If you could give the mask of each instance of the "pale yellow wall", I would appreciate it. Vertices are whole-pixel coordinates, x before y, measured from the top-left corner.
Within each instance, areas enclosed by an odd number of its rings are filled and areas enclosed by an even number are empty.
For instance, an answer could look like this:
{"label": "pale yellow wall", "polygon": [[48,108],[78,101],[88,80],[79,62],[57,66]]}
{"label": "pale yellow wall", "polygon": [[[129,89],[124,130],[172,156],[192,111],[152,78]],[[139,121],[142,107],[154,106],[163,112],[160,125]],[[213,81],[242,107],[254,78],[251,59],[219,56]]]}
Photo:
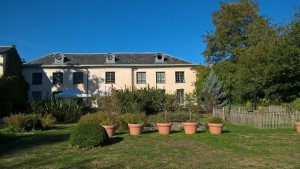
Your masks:
{"label": "pale yellow wall", "polygon": [[[136,68],[132,71],[132,68],[95,68],[81,69],[43,68],[30,68],[24,67],[22,72],[25,79],[30,84],[29,97],[30,99],[32,91],[42,91],[42,95],[43,99],[50,98],[53,91],[63,91],[67,89],[73,88],[77,88],[84,92],[87,92],[87,85],[89,89],[87,93],[91,93],[99,88],[103,89],[112,87],[112,86],[116,89],[132,88],[132,72],[134,77],[134,85],[136,89],[140,89],[146,87],[155,87],[165,89],[167,93],[174,94],[176,91],[176,89],[184,89],[184,93],[188,93],[193,92],[194,88],[194,84],[196,80],[196,75],[195,71],[191,70],[191,67],[170,67],[148,68]],[[43,85],[32,85],[32,72],[43,72]],[[63,72],[63,85],[52,85],[53,79],[52,80],[53,72]],[[73,81],[72,72],[78,72],[83,71],[83,84],[73,85]],[[185,71],[185,83],[175,83],[175,71]],[[115,84],[105,84],[105,72],[115,72]],[[166,84],[156,84],[156,72],[165,72],[166,78]],[[146,72],[146,84],[137,84],[137,78],[136,76],[137,72]],[[89,81],[87,83],[87,73]]]}
{"label": "pale yellow wall", "polygon": [[0,77],[3,76],[4,70],[4,56],[2,55],[0,55]]}

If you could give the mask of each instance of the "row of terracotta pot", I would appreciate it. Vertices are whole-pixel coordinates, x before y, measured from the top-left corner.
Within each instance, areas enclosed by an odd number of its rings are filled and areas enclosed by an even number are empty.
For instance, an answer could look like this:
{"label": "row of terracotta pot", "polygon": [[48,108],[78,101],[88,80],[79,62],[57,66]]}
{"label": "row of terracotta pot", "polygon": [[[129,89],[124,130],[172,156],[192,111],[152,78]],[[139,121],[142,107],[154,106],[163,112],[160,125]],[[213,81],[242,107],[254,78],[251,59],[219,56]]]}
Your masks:
{"label": "row of terracotta pot", "polygon": [[[184,122],[183,125],[183,129],[184,127],[185,134],[196,134],[199,123],[188,122]],[[158,130],[159,134],[166,135],[170,134],[172,123],[156,123]],[[217,135],[222,133],[223,124],[213,123],[207,123],[209,130],[211,134],[217,134]],[[143,124],[128,124],[128,126],[130,130],[130,134],[133,135],[140,135],[143,129]],[[111,137],[115,135],[115,132],[117,128],[116,124],[111,126],[103,126],[106,130],[109,137]],[[296,128],[297,133],[300,133],[300,122],[294,122],[295,130]]]}
{"label": "row of terracotta pot", "polygon": [[[197,133],[197,129],[199,125],[198,123],[190,122],[184,122],[183,125],[183,129],[184,127],[185,134],[192,135],[190,134],[195,134]],[[163,135],[167,135],[170,134],[171,128],[173,124],[171,123],[156,123],[156,124],[159,134]],[[140,135],[143,129],[144,125],[142,124],[128,124],[128,125],[130,132],[131,135]],[[208,123],[209,130],[211,134],[221,134],[223,126],[223,124],[220,124]],[[111,126],[103,126],[106,130],[109,137],[111,137],[115,135],[115,132],[117,128],[116,124]]]}

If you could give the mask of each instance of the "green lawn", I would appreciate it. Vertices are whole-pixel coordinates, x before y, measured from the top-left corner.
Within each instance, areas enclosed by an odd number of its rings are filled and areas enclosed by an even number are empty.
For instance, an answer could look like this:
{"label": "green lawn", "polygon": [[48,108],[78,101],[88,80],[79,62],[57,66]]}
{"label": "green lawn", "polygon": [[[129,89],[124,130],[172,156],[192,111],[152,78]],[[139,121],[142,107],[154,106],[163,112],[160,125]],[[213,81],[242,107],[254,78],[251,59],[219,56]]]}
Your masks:
{"label": "green lawn", "polygon": [[206,132],[200,132],[195,135],[190,136],[186,135],[181,131],[177,131],[168,136],[162,136],[155,132],[146,132],[139,136],[131,136],[127,133],[118,133],[115,138],[111,139],[108,146],[89,149],[76,149],[69,146],[67,142],[71,131],[74,125],[59,125],[57,128],[47,131],[14,135],[0,135],[0,168],[105,168],[186,168],[190,169],[197,168],[294,168],[300,168],[300,134],[298,134],[292,129],[268,130],[260,130],[243,126],[237,126],[226,124],[223,134],[219,136],[213,136]]}

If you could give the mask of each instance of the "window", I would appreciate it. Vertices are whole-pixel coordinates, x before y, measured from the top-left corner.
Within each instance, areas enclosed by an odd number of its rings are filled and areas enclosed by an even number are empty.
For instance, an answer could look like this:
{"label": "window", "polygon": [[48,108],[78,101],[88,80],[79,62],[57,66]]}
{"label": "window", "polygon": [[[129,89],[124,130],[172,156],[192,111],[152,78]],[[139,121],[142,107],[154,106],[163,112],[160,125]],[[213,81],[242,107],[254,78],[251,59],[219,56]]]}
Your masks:
{"label": "window", "polygon": [[42,73],[32,73],[32,85],[41,85],[42,83]]}
{"label": "window", "polygon": [[59,73],[53,73],[53,84],[63,84],[63,73],[61,72],[57,72]]}
{"label": "window", "polygon": [[35,100],[42,100],[42,92],[40,91],[32,91],[32,99]]}
{"label": "window", "polygon": [[74,72],[73,75],[73,84],[79,84],[83,83],[83,72]]}
{"label": "window", "polygon": [[177,102],[181,104],[184,104],[184,89],[177,89],[176,94],[177,98]]}
{"label": "window", "polygon": [[184,72],[175,72],[175,75],[176,83],[184,83]]}
{"label": "window", "polygon": [[106,76],[105,81],[107,83],[115,83],[115,72],[106,72],[106,74],[105,78]]}
{"label": "window", "polygon": [[137,72],[137,84],[145,84],[146,82],[146,72]]}
{"label": "window", "polygon": [[165,72],[156,72],[156,83],[165,83]]}

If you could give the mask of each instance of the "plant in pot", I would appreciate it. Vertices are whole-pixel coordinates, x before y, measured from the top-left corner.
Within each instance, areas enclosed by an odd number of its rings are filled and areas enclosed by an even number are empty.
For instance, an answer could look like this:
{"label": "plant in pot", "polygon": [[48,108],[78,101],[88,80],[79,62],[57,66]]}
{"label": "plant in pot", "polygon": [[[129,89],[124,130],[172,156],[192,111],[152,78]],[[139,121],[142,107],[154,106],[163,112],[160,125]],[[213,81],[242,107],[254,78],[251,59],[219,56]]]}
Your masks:
{"label": "plant in pot", "polygon": [[217,117],[211,117],[208,122],[207,124],[209,128],[209,130],[211,134],[217,134],[217,135],[222,133],[222,128],[223,130],[224,123],[222,119],[223,118]]}
{"label": "plant in pot", "polygon": [[146,117],[145,113],[141,113],[138,112],[134,113],[126,113],[122,115],[123,120],[127,123],[128,123],[128,125],[130,132],[131,135],[140,135],[143,129],[144,125],[146,121]]}
{"label": "plant in pot", "polygon": [[159,132],[159,134],[166,135],[170,134],[171,129],[172,125],[172,123],[170,121],[167,116],[167,115],[166,111],[165,113],[158,114],[156,117],[156,125]]}
{"label": "plant in pot", "polygon": [[87,114],[80,117],[79,123],[96,123],[104,127],[109,137],[111,137],[115,135],[115,132],[117,128],[116,121],[116,117],[118,116],[109,113],[100,112],[89,114]]}
{"label": "plant in pot", "polygon": [[105,113],[107,114],[104,114],[104,118],[102,122],[101,121],[101,125],[104,129],[105,128],[106,131],[109,137],[113,137],[114,136],[117,129],[117,122],[116,124],[117,115],[109,113]]}
{"label": "plant in pot", "polygon": [[297,133],[300,133],[300,121],[295,121],[294,124],[295,128]]}
{"label": "plant in pot", "polygon": [[199,126],[199,123],[197,122],[192,120],[192,114],[194,111],[196,106],[194,102],[195,100],[192,94],[187,94],[185,98],[186,98],[186,107],[188,108],[189,112],[189,121],[183,122],[183,127],[186,135],[187,134],[196,134],[198,126]]}

